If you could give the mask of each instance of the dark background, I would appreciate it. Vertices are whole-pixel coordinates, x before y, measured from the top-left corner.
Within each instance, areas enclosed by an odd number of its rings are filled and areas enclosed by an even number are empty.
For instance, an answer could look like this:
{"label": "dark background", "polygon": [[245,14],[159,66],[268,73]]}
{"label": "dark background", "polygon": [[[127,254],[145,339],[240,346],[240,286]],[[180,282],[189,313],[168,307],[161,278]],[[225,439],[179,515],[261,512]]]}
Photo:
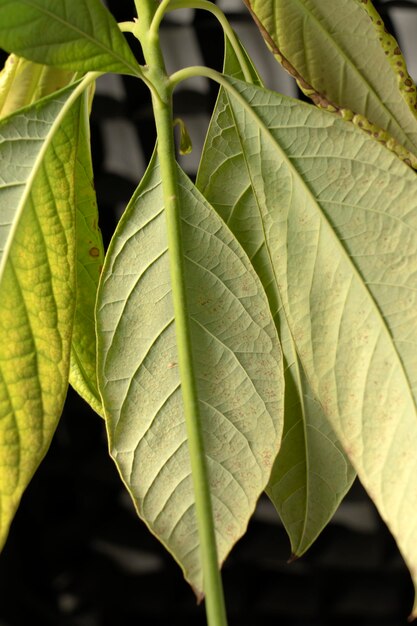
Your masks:
{"label": "dark background", "polygon": [[[204,608],[197,606],[179,568],[137,517],[108,454],[103,421],[70,389],[64,413],[48,455],[25,493],[0,560],[0,626],[26,626],[31,623],[49,626],[205,625]],[[410,578],[393,540],[360,485],[356,483],[329,526],[304,558],[287,565],[290,549],[286,534],[267,498],[262,498],[245,537],[236,545],[223,570],[230,626],[255,626],[259,624],[301,625],[354,624],[361,626],[405,626],[414,598]],[[118,219],[134,190],[153,148],[154,132],[147,89],[131,78],[107,77],[99,83],[92,116],[93,159],[103,235],[107,245]],[[165,21],[163,31],[167,47],[167,63],[170,69],[193,63],[203,63],[221,69],[224,42],[219,27],[210,14],[186,12]],[[181,160],[184,167],[193,178],[215,94],[215,87],[199,80],[182,87],[176,98],[176,113],[186,120],[195,145],[194,154]],[[231,21],[255,58],[267,85],[296,96],[296,88],[271,59],[240,0],[223,0],[221,7],[229,9]],[[417,4],[413,2],[387,2],[377,5],[408,55],[411,74],[417,61],[416,47],[408,37],[417,33]],[[119,21],[132,19],[132,1],[108,1],[108,5]],[[174,36],[178,44],[170,45]]]}

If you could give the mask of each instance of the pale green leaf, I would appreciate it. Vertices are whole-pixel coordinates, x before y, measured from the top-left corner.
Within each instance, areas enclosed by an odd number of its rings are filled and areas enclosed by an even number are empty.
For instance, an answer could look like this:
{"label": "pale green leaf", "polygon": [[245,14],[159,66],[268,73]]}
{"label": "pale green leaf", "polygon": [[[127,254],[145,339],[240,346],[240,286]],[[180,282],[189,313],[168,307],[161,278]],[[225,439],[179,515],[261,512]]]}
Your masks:
{"label": "pale green leaf", "polygon": [[[257,22],[268,45],[282,64],[298,81],[301,88],[320,106],[335,110],[342,108],[365,117],[378,127],[387,131],[398,142],[411,152],[417,155],[417,107],[416,88],[407,71],[405,62],[395,39],[385,30],[382,20],[368,0],[300,0],[288,2],[288,0],[244,0]],[[367,126],[366,120],[360,118],[358,123]]]}
{"label": "pale green leaf", "polygon": [[[159,168],[152,164],[120,223],[109,249],[99,289],[97,309],[98,341],[98,378],[107,420],[111,451],[141,517],[177,560],[197,594],[203,590],[199,542],[188,447],[184,419],[170,278],[165,218]],[[283,381],[281,351],[264,291],[245,254],[226,226],[182,172],[178,170],[187,301],[186,312],[190,326],[195,375],[213,508],[216,538],[220,564],[245,530],[258,498],[266,485],[281,438]]]}
{"label": "pale green leaf", "polygon": [[[229,104],[262,217],[265,239],[288,324],[309,383],[360,478],[392,532],[416,582],[417,574],[417,421],[416,408],[417,378],[417,179],[414,172],[388,151],[352,125],[329,113],[280,95],[230,79]],[[213,145],[217,149],[218,167],[230,168],[229,185],[233,179],[232,165],[239,166],[239,157],[233,158],[233,145],[219,143]],[[225,185],[224,204],[229,200]]]}
{"label": "pale green leaf", "polygon": [[75,85],[39,104],[23,110],[0,122],[0,159],[3,165],[0,186],[0,461],[0,543],[5,541],[9,526],[24,490],[47,450],[62,410],[67,390],[71,340],[75,299],[75,226],[73,182],[80,111],[79,102],[71,103]]}
{"label": "pale green leaf", "polygon": [[91,161],[88,110],[88,94],[86,91],[83,95],[83,106],[81,114],[77,148],[77,157],[75,169],[75,191],[77,260],[76,312],[75,316],[72,343],[70,375],[70,383],[98,414],[103,415],[102,405],[97,386],[96,361],[96,339],[94,311],[99,280],[104,261],[104,252],[101,234],[98,224],[98,212],[96,196],[93,183],[93,174]]}
{"label": "pale green leaf", "polygon": [[286,322],[284,310],[279,311],[280,336],[286,365],[285,376],[286,389],[285,394],[284,432],[281,447],[275,462],[266,492],[277,509],[290,538],[292,555],[298,557],[305,553],[325,527],[339,506],[341,501],[351,486],[356,474],[335,433],[311,388],[305,375]]}
{"label": "pale green leaf", "polygon": [[4,68],[0,73],[0,119],[8,115],[14,113],[17,109],[25,107],[54,92],[68,85],[74,77],[74,72],[70,72],[53,67],[37,64],[12,54],[7,59]]}
{"label": "pale green leaf", "polygon": [[[266,491],[279,512],[290,538],[292,553],[297,556],[306,551],[331,518],[352,483],[355,474],[309,385],[305,377],[290,333],[282,306],[269,248],[265,240],[262,213],[246,162],[243,145],[230,108],[227,92],[221,89],[208,132],[197,178],[197,186],[229,226],[248,254],[266,290],[283,348],[285,364],[285,404],[283,441]],[[238,78],[243,76],[230,45],[226,45],[225,72]]]}
{"label": "pale green leaf", "polygon": [[0,48],[41,64],[52,65],[60,68],[82,72],[92,71],[113,72],[136,75],[140,74],[141,70],[117,24],[110,12],[105,8],[100,0],[0,0]]}

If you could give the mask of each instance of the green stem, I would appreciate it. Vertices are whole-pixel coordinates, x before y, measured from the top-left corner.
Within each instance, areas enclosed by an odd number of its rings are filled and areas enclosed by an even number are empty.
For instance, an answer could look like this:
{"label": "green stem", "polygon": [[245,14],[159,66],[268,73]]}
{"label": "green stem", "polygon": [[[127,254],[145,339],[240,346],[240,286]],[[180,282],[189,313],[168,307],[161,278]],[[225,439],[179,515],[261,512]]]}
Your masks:
{"label": "green stem", "polygon": [[151,25],[150,30],[154,33],[158,33],[161,22],[165,14],[169,10],[171,10],[169,5],[171,4],[171,0],[162,0],[162,1],[155,13]]}
{"label": "green stem", "polygon": [[118,25],[121,32],[128,32],[133,33],[135,28],[135,22],[133,21],[127,21],[125,22],[119,22]]}
{"label": "green stem", "polygon": [[179,83],[194,77],[205,77],[216,82],[227,89],[231,87],[229,83],[220,72],[205,66],[192,66],[181,69],[174,73],[169,78],[169,84],[173,90]]}
{"label": "green stem", "polygon": [[175,320],[182,393],[194,489],[195,503],[201,551],[207,619],[209,626],[226,626],[227,622],[218,560],[209,482],[205,458],[205,451],[200,419],[198,396],[195,379],[189,323],[183,254],[180,209],[177,178],[177,166],[174,159],[174,145],[172,127],[172,110],[170,104],[162,106],[155,102],[154,111],[158,140],[158,154],[161,170],[168,237],[168,245],[170,260],[170,268]]}
{"label": "green stem", "polygon": [[[253,83],[252,74],[245,55],[242,50],[241,46],[235,33],[223,12],[214,4],[208,0],[166,0],[167,8],[164,10],[171,11],[186,8],[191,8],[205,10],[213,14],[219,22],[235,53],[241,67],[245,81],[251,84]],[[158,10],[155,14],[154,22],[151,26],[158,26],[165,12]],[[163,9],[161,4],[160,9]]]}
{"label": "green stem", "polygon": [[167,230],[170,269],[180,376],[185,419],[192,474],[197,522],[199,535],[207,620],[209,626],[227,626],[227,622],[221,577],[219,569],[213,514],[203,435],[201,424],[198,395],[194,372],[190,324],[184,266],[180,204],[173,130],[172,95],[172,88],[166,72],[154,19],[157,10],[154,3],[149,0],[142,0],[139,19],[136,23],[135,33],[141,43],[147,65],[149,69],[149,79],[158,93],[158,97],[152,92],[153,109],[157,133],[157,148],[161,174]]}

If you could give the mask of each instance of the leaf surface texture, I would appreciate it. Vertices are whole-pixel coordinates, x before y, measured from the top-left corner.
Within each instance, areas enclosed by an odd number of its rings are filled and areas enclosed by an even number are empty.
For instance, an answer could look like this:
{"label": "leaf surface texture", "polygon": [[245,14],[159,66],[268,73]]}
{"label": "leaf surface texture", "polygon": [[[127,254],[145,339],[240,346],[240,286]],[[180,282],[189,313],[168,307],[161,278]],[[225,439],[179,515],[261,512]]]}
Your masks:
{"label": "leaf surface texture", "polygon": [[[369,2],[357,0],[299,0],[244,0],[253,14],[268,45],[286,69],[296,77],[301,87],[320,106],[347,109],[366,118],[390,135],[412,153],[417,154],[417,105],[416,88],[407,70],[405,62],[396,41],[386,30],[381,18]],[[366,119],[357,122],[366,127]],[[379,135],[378,129],[372,129]]]}
{"label": "leaf surface texture", "polygon": [[35,62],[81,72],[93,71],[108,72],[117,72],[137,75],[140,69],[131,51],[114,18],[99,0],[0,0],[0,47]]}
{"label": "leaf surface texture", "polygon": [[[203,586],[189,454],[184,420],[170,279],[164,207],[158,166],[152,164],[119,225],[107,255],[97,303],[99,381],[108,427],[111,452],[141,516],[152,531],[172,553],[197,594],[201,594]],[[264,291],[245,254],[228,229],[183,173],[179,170],[184,268],[187,285],[186,315],[189,321],[193,351],[194,371],[200,408],[206,460],[212,497],[218,554],[221,564],[237,539],[244,533],[257,499],[266,485],[281,438],[283,381],[281,352]]]}
{"label": "leaf surface texture", "polygon": [[54,97],[17,113],[0,122],[0,159],[3,164],[0,186],[0,488],[0,537],[3,544],[23,491],[46,452],[61,413],[66,395],[75,297],[75,245],[74,178],[80,110],[79,102],[75,103],[58,124],[59,119],[74,89],[71,87]]}
{"label": "leaf surface texture", "polygon": [[84,92],[81,112],[75,173],[76,245],[77,258],[76,305],[72,343],[70,375],[70,383],[98,414],[103,415],[102,405],[97,383],[97,374],[95,312],[95,305],[99,280],[104,261],[104,251],[102,238],[98,223],[98,209],[93,180],[93,173],[91,160],[88,106],[88,92]]}
{"label": "leaf surface texture", "polygon": [[[245,146],[240,137],[227,92],[222,88],[213,114],[204,149],[197,178],[197,186],[226,222],[248,254],[266,290],[283,349],[285,362],[285,390],[284,433],[281,447],[274,465],[267,492],[278,511],[290,537],[292,553],[299,556],[307,550],[331,518],[353,481],[355,473],[308,382],[294,344],[282,305],[277,278],[275,274],[272,255],[266,238],[262,211],[246,160]],[[226,44],[225,72],[238,78],[243,76],[232,48]]]}
{"label": "leaf surface texture", "polygon": [[[262,219],[263,230],[286,319],[306,376],[313,391],[363,483],[395,537],[415,580],[417,560],[417,526],[415,512],[417,505],[417,422],[416,418],[417,340],[416,308],[417,288],[417,181],[414,172],[382,146],[348,123],[326,112],[271,92],[230,79],[229,103]],[[212,145],[217,151],[217,173],[223,168],[229,168],[229,184],[224,186],[224,205],[228,203],[228,190],[233,188],[235,166],[239,172],[243,160],[224,139],[228,131],[219,129],[219,139]],[[247,194],[248,212],[240,214],[242,220],[253,219],[252,194]]]}

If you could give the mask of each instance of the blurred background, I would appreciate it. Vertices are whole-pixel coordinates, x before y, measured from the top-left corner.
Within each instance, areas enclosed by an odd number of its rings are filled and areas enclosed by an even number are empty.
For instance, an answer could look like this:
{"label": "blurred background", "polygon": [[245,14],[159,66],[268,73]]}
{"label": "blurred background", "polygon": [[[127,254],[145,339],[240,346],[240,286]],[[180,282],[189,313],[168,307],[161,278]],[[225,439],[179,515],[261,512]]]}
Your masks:
{"label": "blurred background", "polygon": [[[0,626],[26,626],[31,623],[47,626],[170,626],[205,625],[205,614],[183,579],[179,568],[137,517],[108,453],[103,421],[70,389],[65,410],[51,448],[23,498],[0,562]],[[290,547],[284,529],[266,497],[261,499],[246,535],[234,549],[223,570],[230,626],[257,626],[264,623],[285,626],[316,626],[354,624],[358,626],[405,626],[413,599],[412,582],[391,536],[359,484],[355,483],[336,515],[306,556],[289,565]],[[98,82],[92,117],[93,156],[101,226],[106,245],[147,164],[154,145],[154,131],[147,89],[136,79],[108,75]],[[209,13],[186,10],[170,14],[163,23],[163,39],[169,71],[191,64],[205,64],[221,70],[223,58],[223,36],[217,23]],[[185,120],[193,142],[193,154],[181,158],[181,165],[194,178],[217,88],[204,79],[196,79],[180,86],[175,99],[176,114]],[[241,0],[218,0],[252,57],[267,87],[295,96],[300,96],[291,78],[283,72],[267,50]],[[405,53],[411,75],[417,79],[417,1],[374,2]],[[119,22],[132,19],[132,0],[108,0],[107,4]]]}

